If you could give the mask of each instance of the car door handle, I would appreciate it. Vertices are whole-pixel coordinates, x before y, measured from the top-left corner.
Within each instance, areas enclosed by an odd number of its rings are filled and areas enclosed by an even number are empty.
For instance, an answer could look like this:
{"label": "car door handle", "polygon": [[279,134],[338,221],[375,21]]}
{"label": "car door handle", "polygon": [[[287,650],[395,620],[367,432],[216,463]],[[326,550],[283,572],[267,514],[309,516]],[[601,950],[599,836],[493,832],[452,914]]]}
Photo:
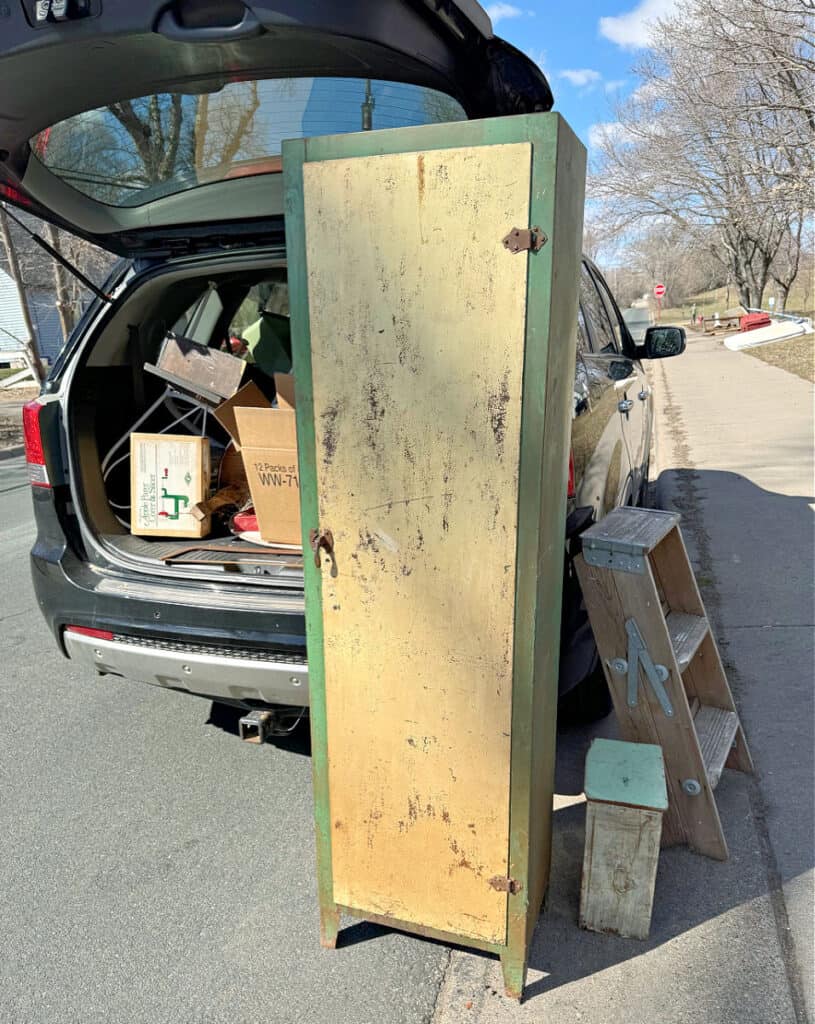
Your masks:
{"label": "car door handle", "polygon": [[180,42],[225,43],[252,37],[260,34],[265,30],[255,14],[247,8],[243,13],[241,20],[231,25],[199,26],[186,26],[179,22],[174,11],[169,9],[162,14],[154,31],[169,39]]}
{"label": "car door handle", "polygon": [[622,413],[627,413],[633,408],[634,404],[633,400],[625,398],[618,402],[618,410]]}

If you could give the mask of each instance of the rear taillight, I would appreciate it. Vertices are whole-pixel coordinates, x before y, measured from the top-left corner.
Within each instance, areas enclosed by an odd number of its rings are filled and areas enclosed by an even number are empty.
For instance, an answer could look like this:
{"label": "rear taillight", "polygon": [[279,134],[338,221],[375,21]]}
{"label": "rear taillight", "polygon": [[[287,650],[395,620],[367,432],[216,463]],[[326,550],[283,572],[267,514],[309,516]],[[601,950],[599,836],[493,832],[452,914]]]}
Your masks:
{"label": "rear taillight", "polygon": [[568,471],[567,494],[567,498],[571,499],[575,497],[575,479],[574,460],[572,451],[570,450],[569,454]]}
{"label": "rear taillight", "polygon": [[22,412],[24,441],[26,461],[32,486],[50,488],[50,483],[45,462],[45,457],[41,434],[40,417],[43,407],[38,399],[24,404]]}
{"label": "rear taillight", "polygon": [[89,637],[100,640],[113,640],[114,634],[110,631],[74,625],[69,625],[65,627],[65,631]]}

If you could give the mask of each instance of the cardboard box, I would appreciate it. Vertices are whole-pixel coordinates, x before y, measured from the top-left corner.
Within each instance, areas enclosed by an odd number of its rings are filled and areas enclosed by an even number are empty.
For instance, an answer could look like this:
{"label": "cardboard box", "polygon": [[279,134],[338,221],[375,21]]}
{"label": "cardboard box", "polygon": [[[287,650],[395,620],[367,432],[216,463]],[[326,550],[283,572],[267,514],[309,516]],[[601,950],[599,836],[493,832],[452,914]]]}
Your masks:
{"label": "cardboard box", "polygon": [[300,546],[302,542],[300,515],[299,479],[295,412],[294,407],[294,381],[290,374],[274,374],[278,398],[278,408],[235,408],[234,412],[244,465],[262,539],[267,541]]}
{"label": "cardboard box", "polygon": [[234,396],[218,405],[213,412],[214,417],[228,433],[237,451],[241,451],[235,415],[236,408],[260,408],[267,409],[271,408],[271,403],[255,383],[250,381],[239,389]]}
{"label": "cardboard box", "polygon": [[191,538],[206,537],[212,528],[209,515],[199,522],[192,514],[192,508],[208,496],[210,477],[210,447],[208,438],[184,435],[132,433],[130,438],[131,466],[131,531],[134,535]]}

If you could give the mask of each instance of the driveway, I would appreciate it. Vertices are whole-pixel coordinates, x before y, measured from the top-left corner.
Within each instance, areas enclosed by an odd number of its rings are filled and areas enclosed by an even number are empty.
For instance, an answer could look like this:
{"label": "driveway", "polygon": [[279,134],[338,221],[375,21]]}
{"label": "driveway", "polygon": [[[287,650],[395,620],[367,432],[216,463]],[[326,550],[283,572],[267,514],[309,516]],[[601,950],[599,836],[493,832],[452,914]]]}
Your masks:
{"label": "driveway", "polygon": [[675,848],[661,854],[651,938],[645,943],[581,932],[576,924],[583,837],[582,764],[593,734],[614,735],[614,721],[559,735],[553,870],[549,904],[535,935],[527,999],[520,1007],[500,995],[500,972],[494,960],[364,924],[349,924],[335,952],[319,949],[307,734],[301,729],[285,744],[253,748],[236,740],[236,717],[196,698],[80,673],[59,656],[39,617],[28,576],[27,553],[33,534],[24,468],[18,458],[0,460],[0,568],[3,574],[0,645],[0,1023],[163,1024],[338,1021],[344,1024],[546,1021],[601,1024],[804,1024],[811,974],[813,725],[811,453],[812,424],[809,388],[802,380],[709,340],[698,340],[682,358],[653,365],[660,410],[657,452],[660,499],[683,512],[684,529],[759,769],[755,779],[727,772],[716,792],[732,857],[724,865]]}

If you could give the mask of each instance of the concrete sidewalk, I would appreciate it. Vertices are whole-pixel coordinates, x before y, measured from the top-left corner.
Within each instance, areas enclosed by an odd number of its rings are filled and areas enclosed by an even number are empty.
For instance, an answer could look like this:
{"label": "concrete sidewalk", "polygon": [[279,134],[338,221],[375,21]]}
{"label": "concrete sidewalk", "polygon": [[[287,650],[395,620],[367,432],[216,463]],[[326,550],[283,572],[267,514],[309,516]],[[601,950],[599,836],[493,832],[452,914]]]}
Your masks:
{"label": "concrete sidewalk", "polygon": [[577,919],[584,822],[582,774],[584,755],[594,734],[614,735],[613,716],[598,729],[560,734],[552,875],[548,906],[534,938],[526,1000],[521,1007],[504,998],[498,962],[469,952],[453,951],[433,1019],[436,1023],[540,1021],[645,1024],[777,1024],[805,1024],[812,1012],[813,864],[815,836],[813,825],[813,646],[812,395],[807,382],[741,353],[728,352],[717,339],[693,338],[684,357],[652,364],[658,411],[656,454],[659,504],[683,512],[683,531],[756,761],[755,778],[726,771],[716,793],[732,857],[724,865],[674,847],[661,855],[651,936],[646,943],[580,932]]}

